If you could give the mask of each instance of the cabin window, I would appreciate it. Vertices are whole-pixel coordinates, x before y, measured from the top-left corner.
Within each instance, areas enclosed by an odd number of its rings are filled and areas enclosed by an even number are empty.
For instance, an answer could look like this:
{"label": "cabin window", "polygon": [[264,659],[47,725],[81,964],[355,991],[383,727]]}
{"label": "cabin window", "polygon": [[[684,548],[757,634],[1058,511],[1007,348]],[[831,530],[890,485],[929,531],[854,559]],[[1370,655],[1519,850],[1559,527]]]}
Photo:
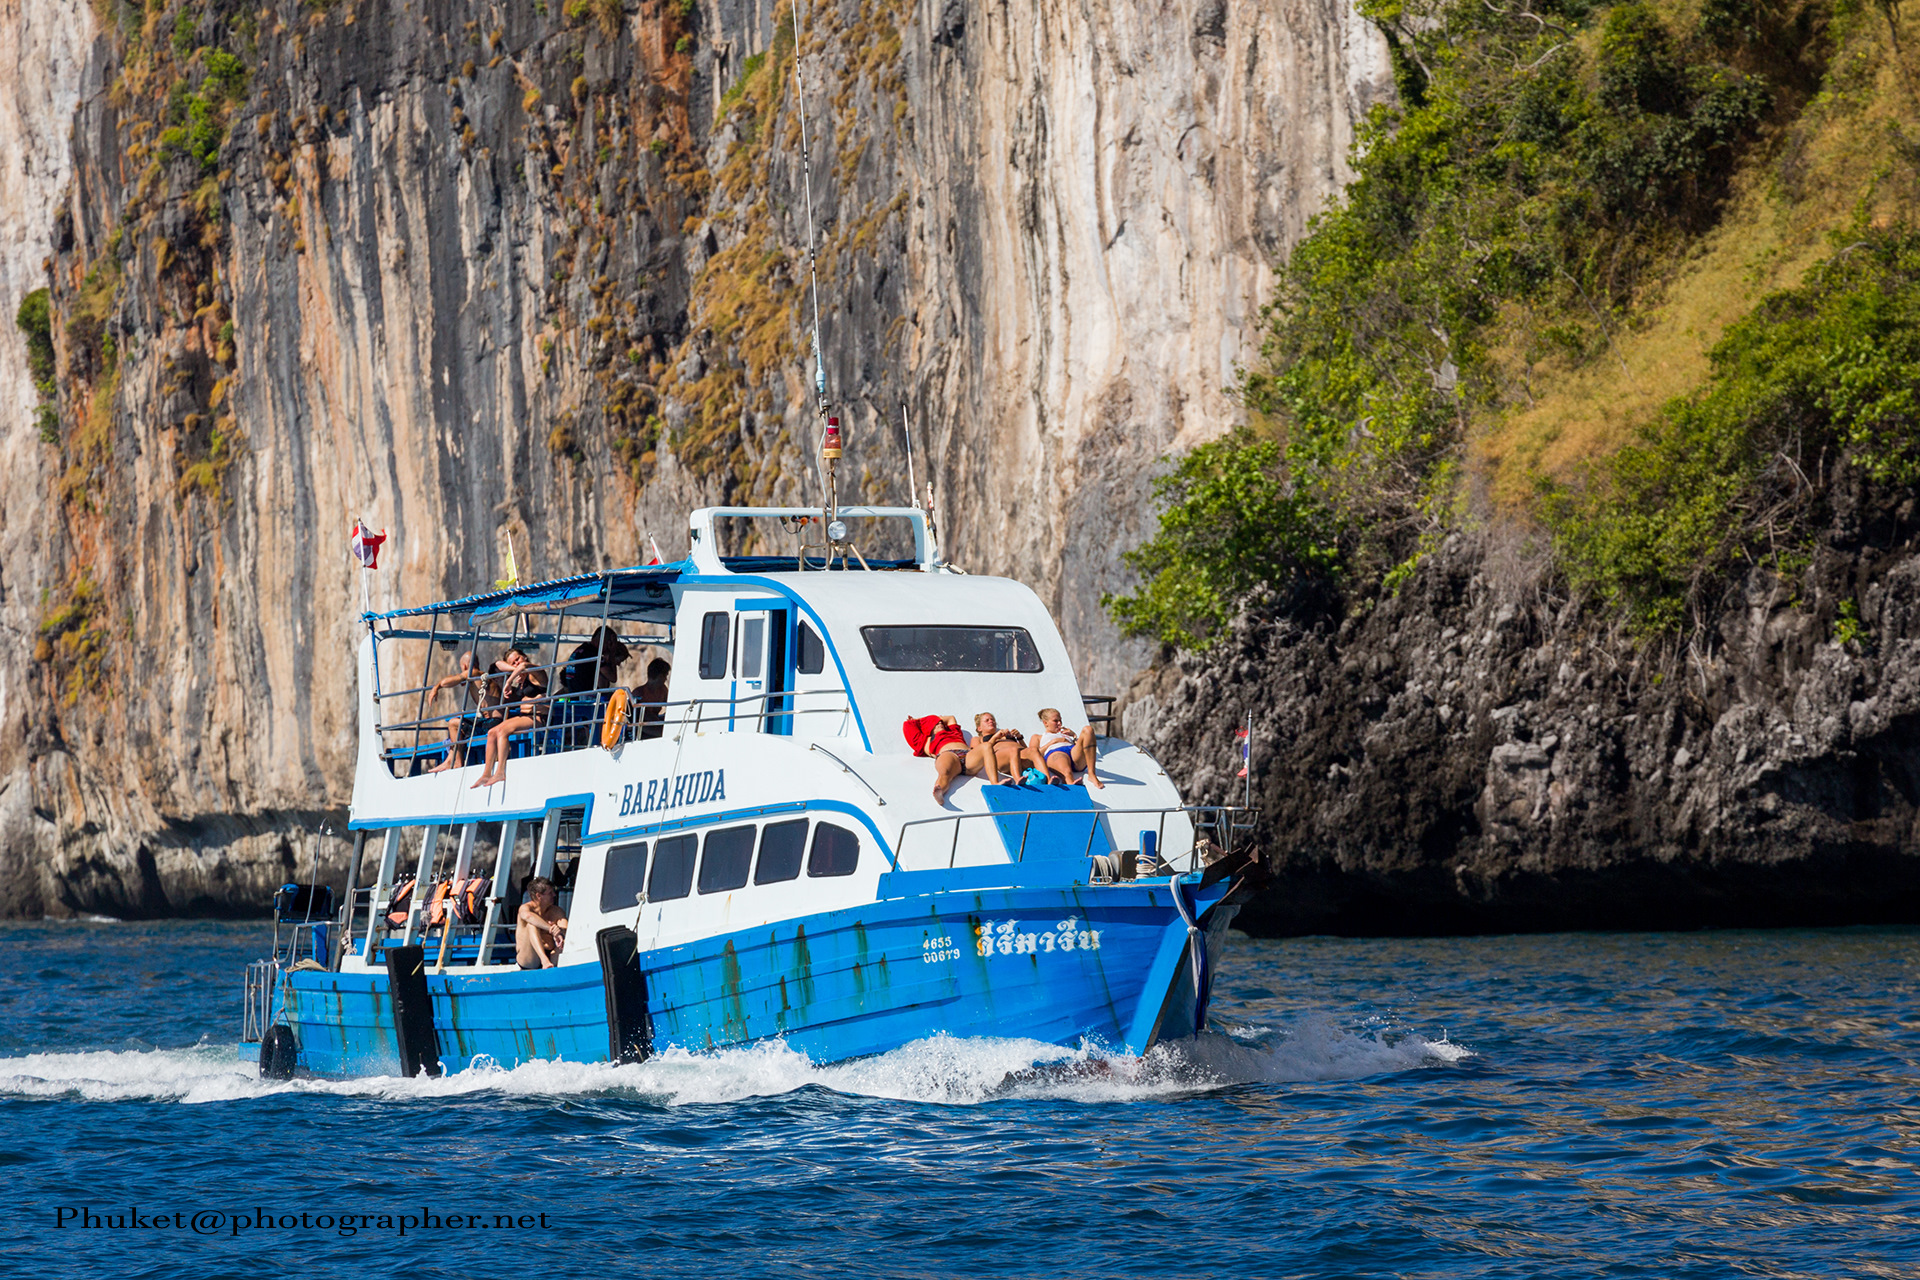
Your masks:
{"label": "cabin window", "polygon": [[762,678],[762,662],[765,646],[766,618],[757,614],[743,619],[741,644],[738,652],[739,678],[745,680],[758,680]]}
{"label": "cabin window", "polygon": [[710,612],[703,616],[699,654],[699,674],[701,679],[722,679],[726,678],[729,634],[729,614],[722,612]]}
{"label": "cabin window", "polygon": [[689,834],[658,840],[647,890],[649,900],[655,902],[687,897],[692,884],[698,838]]}
{"label": "cabin window", "polygon": [[806,844],[808,820],[801,818],[767,825],[762,836],[759,861],[754,878],[755,884],[766,884],[792,880],[799,876]]}
{"label": "cabin window", "polygon": [[742,888],[748,880],[756,833],[755,826],[746,825],[712,831],[706,835],[699,875],[699,892],[704,894]]}
{"label": "cabin window", "polygon": [[915,626],[865,626],[860,629],[875,666],[884,671],[942,671],[1008,673],[1037,673],[1044,669],[1029,631],[1018,627]]}
{"label": "cabin window", "polygon": [[843,876],[853,874],[857,867],[859,848],[858,838],[854,833],[830,823],[822,822],[815,829],[807,874],[812,877]]}
{"label": "cabin window", "polygon": [[611,846],[606,855],[600,898],[601,912],[615,912],[635,906],[639,896],[645,888],[647,864],[647,845],[644,841]]}
{"label": "cabin window", "polygon": [[798,671],[802,674],[819,674],[825,669],[825,646],[821,638],[806,621],[798,623]]}

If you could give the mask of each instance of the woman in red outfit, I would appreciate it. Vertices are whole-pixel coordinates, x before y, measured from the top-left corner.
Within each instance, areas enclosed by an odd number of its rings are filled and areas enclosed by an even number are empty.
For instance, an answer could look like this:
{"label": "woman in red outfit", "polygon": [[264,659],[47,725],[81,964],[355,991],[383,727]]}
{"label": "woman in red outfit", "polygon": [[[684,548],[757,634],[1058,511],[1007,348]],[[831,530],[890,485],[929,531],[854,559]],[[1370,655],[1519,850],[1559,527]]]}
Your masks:
{"label": "woman in red outfit", "polygon": [[998,781],[996,766],[987,747],[977,739],[971,746],[953,716],[927,716],[907,719],[903,725],[903,732],[915,755],[933,758],[936,763],[936,780],[932,794],[937,804],[944,804],[946,790],[963,774],[987,777],[990,782]]}

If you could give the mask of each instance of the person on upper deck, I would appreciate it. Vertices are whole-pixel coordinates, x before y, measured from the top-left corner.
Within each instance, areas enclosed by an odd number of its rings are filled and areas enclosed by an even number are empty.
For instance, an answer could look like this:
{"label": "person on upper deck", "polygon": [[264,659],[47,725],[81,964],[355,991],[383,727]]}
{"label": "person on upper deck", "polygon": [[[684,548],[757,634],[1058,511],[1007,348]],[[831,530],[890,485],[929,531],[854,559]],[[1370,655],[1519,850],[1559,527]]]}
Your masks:
{"label": "person on upper deck", "polygon": [[1043,731],[1032,739],[1030,751],[1042,761],[1042,772],[1071,786],[1077,781],[1074,775],[1075,768],[1084,770],[1084,783],[1095,790],[1104,787],[1095,772],[1096,751],[1094,731],[1089,723],[1076,733],[1066,730],[1061,713],[1056,708],[1043,708],[1038,712]]}
{"label": "person on upper deck", "polygon": [[670,663],[655,657],[647,666],[647,682],[634,690],[634,701],[642,706],[640,736],[642,740],[660,738],[664,731],[664,705],[668,699],[668,680],[671,670]]}
{"label": "person on upper deck", "polygon": [[977,741],[988,745],[990,756],[988,778],[989,784],[998,782],[1000,773],[1006,774],[1010,783],[1018,783],[1027,768],[1041,769],[1042,763],[1038,754],[1029,748],[1023,736],[1016,730],[999,728],[994,713],[981,711],[975,718]]}
{"label": "person on upper deck", "polygon": [[600,626],[590,639],[571,651],[560,674],[559,685],[561,694],[578,695],[612,687],[617,683],[618,669],[630,655],[630,651],[610,627]]}
{"label": "person on upper deck", "polygon": [[485,673],[475,674],[475,653],[470,650],[461,653],[456,671],[433,684],[429,691],[429,701],[444,690],[465,685],[472,699],[472,709],[450,717],[442,723],[447,733],[448,754],[441,763],[425,770],[430,773],[444,772],[464,760],[466,741],[480,725],[490,723],[497,715],[501,685],[507,674],[503,663],[498,661],[490,665]]}
{"label": "person on upper deck", "polygon": [[[903,724],[903,733],[914,755],[932,758],[936,763],[936,779],[932,794],[937,804],[944,804],[946,791],[961,775],[985,776],[995,767],[990,752],[978,741],[971,744],[953,716],[909,717]],[[997,781],[997,774],[989,780]]]}
{"label": "person on upper deck", "polygon": [[543,672],[533,666],[526,652],[518,647],[508,650],[502,660],[508,671],[500,692],[499,719],[487,730],[485,755],[482,774],[471,786],[475,788],[504,782],[506,762],[510,752],[510,739],[513,734],[537,727],[545,720],[548,706],[546,677]]}
{"label": "person on upper deck", "polygon": [[558,907],[558,891],[551,880],[543,876],[533,878],[527,885],[528,900],[522,903],[516,916],[516,946],[518,963],[521,969],[552,968],[564,943],[568,922]]}

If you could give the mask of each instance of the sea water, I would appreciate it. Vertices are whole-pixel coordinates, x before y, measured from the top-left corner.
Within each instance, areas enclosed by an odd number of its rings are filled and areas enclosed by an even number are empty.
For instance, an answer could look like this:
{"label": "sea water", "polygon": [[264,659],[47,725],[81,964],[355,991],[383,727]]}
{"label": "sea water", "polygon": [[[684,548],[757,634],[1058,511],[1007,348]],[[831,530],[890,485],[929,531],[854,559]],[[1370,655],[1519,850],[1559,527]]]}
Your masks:
{"label": "sea water", "polygon": [[0,925],[0,1154],[11,1193],[0,1275],[223,1276],[1050,1276],[1920,1276],[1920,930],[1853,930],[1401,940],[1232,940],[1219,972],[1211,1031],[1137,1061],[1023,1041],[930,1039],[871,1060],[819,1066],[777,1044],[628,1066],[536,1064],[505,1071],[483,1062],[443,1079],[263,1082],[236,1055],[242,966],[267,946],[267,925],[92,921]]}

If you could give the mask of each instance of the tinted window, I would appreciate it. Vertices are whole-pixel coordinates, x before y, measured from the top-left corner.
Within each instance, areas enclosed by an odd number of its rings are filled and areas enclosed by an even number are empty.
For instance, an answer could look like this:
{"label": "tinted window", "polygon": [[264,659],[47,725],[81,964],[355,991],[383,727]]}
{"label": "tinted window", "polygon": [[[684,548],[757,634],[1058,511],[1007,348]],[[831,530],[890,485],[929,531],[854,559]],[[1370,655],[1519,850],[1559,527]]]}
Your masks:
{"label": "tinted window", "polygon": [[749,825],[713,831],[706,834],[699,876],[699,891],[703,894],[740,888],[747,883],[757,829]]}
{"label": "tinted window", "polygon": [[950,626],[868,626],[860,629],[876,668],[891,671],[955,671],[1013,673],[1041,672],[1042,664],[1030,635],[1024,628],[1010,627],[993,628]]}
{"label": "tinted window", "polygon": [[661,901],[682,898],[688,895],[692,883],[697,845],[697,838],[691,834],[659,840],[656,845],[653,866],[648,886],[649,901]]}
{"label": "tinted window", "polygon": [[729,632],[729,614],[722,612],[712,612],[704,615],[702,624],[699,665],[699,674],[701,679],[723,679],[726,675]]}
{"label": "tinted window", "polygon": [[819,674],[824,670],[825,648],[823,641],[807,622],[802,621],[798,626],[798,671],[803,674]]}
{"label": "tinted window", "polygon": [[638,842],[611,847],[607,852],[600,898],[600,909],[605,913],[634,907],[645,886],[647,855],[647,843]]}
{"label": "tinted window", "polygon": [[816,827],[808,864],[808,876],[815,877],[851,875],[856,869],[859,849],[858,838],[851,832],[829,823],[822,822]]}
{"label": "tinted window", "polygon": [[757,680],[761,678],[761,662],[763,654],[766,619],[762,615],[744,619],[742,626],[742,639],[738,658],[740,679]]}
{"label": "tinted window", "polygon": [[808,824],[806,818],[767,825],[762,836],[759,859],[754,878],[756,885],[792,880],[799,875],[805,849]]}

